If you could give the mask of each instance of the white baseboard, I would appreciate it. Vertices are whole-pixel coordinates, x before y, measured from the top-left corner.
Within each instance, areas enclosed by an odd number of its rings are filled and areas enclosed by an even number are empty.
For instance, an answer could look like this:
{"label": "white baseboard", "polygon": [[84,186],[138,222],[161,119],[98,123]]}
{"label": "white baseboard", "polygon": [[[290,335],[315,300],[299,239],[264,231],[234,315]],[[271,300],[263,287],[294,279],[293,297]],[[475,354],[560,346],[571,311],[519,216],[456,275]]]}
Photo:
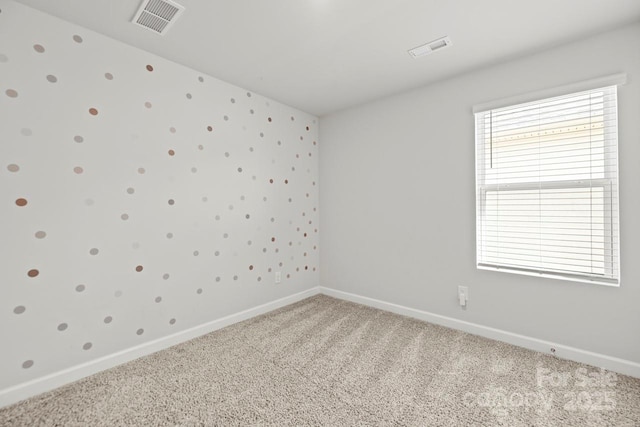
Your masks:
{"label": "white baseboard", "polygon": [[551,354],[550,349],[554,348],[556,357],[586,364],[622,374],[640,378],[640,363],[609,356],[522,335],[461,320],[424,311],[333,289],[320,286],[320,293],[337,298],[388,311],[480,336],[514,345],[547,354]]}
{"label": "white baseboard", "polygon": [[54,389],[102,371],[170,347],[225,327],[288,305],[320,293],[337,298],[361,304],[492,339],[548,354],[551,347],[555,348],[557,357],[591,365],[640,379],[640,364],[630,361],[546,341],[440,315],[325,287],[315,287],[308,290],[267,303],[164,337],[109,355],[5,389],[0,391],[0,408],[47,391]]}
{"label": "white baseboard", "polygon": [[115,353],[60,371],[23,383],[5,389],[0,391],[0,408],[47,391],[54,389],[102,371],[170,347],[214,331],[288,305],[320,293],[320,287],[316,287],[230,315],[177,333],[153,340],[131,348]]}

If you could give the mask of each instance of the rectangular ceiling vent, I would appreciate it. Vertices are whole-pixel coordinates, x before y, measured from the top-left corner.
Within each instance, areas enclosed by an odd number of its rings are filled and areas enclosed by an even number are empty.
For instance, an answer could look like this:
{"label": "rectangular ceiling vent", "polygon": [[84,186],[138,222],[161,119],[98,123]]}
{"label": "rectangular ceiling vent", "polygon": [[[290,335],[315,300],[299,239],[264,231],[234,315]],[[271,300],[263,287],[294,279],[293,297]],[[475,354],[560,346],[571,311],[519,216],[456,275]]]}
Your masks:
{"label": "rectangular ceiling vent", "polygon": [[425,56],[448,47],[452,45],[451,39],[447,36],[434,40],[430,42],[414,48],[407,52],[414,58]]}
{"label": "rectangular ceiling vent", "polygon": [[135,24],[152,31],[163,36],[167,32],[184,10],[184,6],[177,4],[170,0],[144,0],[132,21]]}

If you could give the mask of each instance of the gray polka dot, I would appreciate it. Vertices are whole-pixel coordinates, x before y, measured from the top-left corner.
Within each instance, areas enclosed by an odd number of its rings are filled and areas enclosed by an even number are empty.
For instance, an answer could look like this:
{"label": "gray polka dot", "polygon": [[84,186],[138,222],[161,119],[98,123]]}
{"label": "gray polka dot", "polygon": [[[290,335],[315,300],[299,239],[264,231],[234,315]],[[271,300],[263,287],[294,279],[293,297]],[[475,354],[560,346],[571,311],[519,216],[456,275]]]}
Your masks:
{"label": "gray polka dot", "polygon": [[224,237],[225,239],[229,237],[228,233],[224,233],[223,235],[223,239]]}
{"label": "gray polka dot", "polygon": [[125,213],[124,212],[121,216],[121,218],[124,222],[125,221],[129,219],[129,215]]}
{"label": "gray polka dot", "polygon": [[220,282],[221,281],[221,277],[219,276],[218,275],[215,279],[216,282]]}
{"label": "gray polka dot", "polygon": [[199,256],[199,250],[198,252],[197,250],[193,252],[194,257],[195,256]]}
{"label": "gray polka dot", "polygon": [[235,209],[234,208],[234,206],[233,205],[229,205],[228,209],[231,210]]}
{"label": "gray polka dot", "polygon": [[135,193],[135,189],[131,187],[127,188],[126,192],[129,194],[133,194]]}
{"label": "gray polka dot", "polygon": [[115,291],[114,296],[117,298],[121,297],[123,294],[124,293],[120,290],[116,290],[118,291]]}
{"label": "gray polka dot", "polygon": [[142,328],[141,328],[137,330],[136,333],[138,335],[142,335],[144,333],[144,329]]}
{"label": "gray polka dot", "polygon": [[78,35],[74,35],[73,38],[74,41],[78,43],[82,43],[83,42],[83,38],[82,37]]}
{"label": "gray polka dot", "polygon": [[139,169],[138,167],[138,173],[141,174],[145,174],[146,172],[145,168],[140,167]]}
{"label": "gray polka dot", "polygon": [[65,331],[68,327],[67,323],[61,323],[57,326],[57,330],[60,331]]}
{"label": "gray polka dot", "polygon": [[198,169],[194,167],[192,167],[191,170],[192,173],[197,173]]}
{"label": "gray polka dot", "polygon": [[203,290],[202,288],[198,288],[196,292],[198,293],[196,294],[202,294]]}
{"label": "gray polka dot", "polygon": [[168,280],[170,276],[168,273],[166,273],[163,275],[163,279],[165,280]]}
{"label": "gray polka dot", "polygon": [[168,202],[169,205],[174,205],[175,203],[174,199],[169,199]]}
{"label": "gray polka dot", "polygon": [[42,45],[38,44],[35,44],[33,47],[35,51],[39,53],[42,53],[46,50],[45,49]]}
{"label": "gray polka dot", "polygon": [[250,109],[250,114],[254,114],[254,110],[252,109]]}
{"label": "gray polka dot", "polygon": [[170,319],[169,324],[173,325],[174,324],[176,323],[176,319],[175,318],[171,318],[173,319]]}
{"label": "gray polka dot", "polygon": [[236,275],[234,275],[233,278],[234,281],[238,280],[238,276]]}
{"label": "gray polka dot", "polygon": [[14,98],[18,97],[18,92],[16,90],[12,89],[7,89],[5,92],[8,97]]}
{"label": "gray polka dot", "polygon": [[202,197],[202,202],[207,202],[208,200],[209,199],[205,196],[206,197]]}
{"label": "gray polka dot", "polygon": [[187,93],[186,96],[187,99],[192,99],[192,95],[189,93]]}
{"label": "gray polka dot", "polygon": [[84,349],[82,350],[88,350],[92,348],[92,343],[90,342],[88,342],[84,344],[82,348]]}
{"label": "gray polka dot", "polygon": [[28,128],[22,128],[21,130],[21,134],[24,136],[31,136],[32,134],[32,130]]}
{"label": "gray polka dot", "polygon": [[82,143],[84,140],[85,139],[81,136],[78,135],[74,136],[74,141],[78,143]]}
{"label": "gray polka dot", "polygon": [[230,157],[230,153],[229,152],[225,152],[224,156],[225,154],[225,157],[229,158],[227,157]]}
{"label": "gray polka dot", "polygon": [[95,256],[96,255],[100,252],[99,251],[97,248],[91,248],[89,252],[90,254]]}
{"label": "gray polka dot", "polygon": [[160,303],[162,301],[162,297],[159,296],[155,298],[155,302],[158,303]]}
{"label": "gray polka dot", "polygon": [[7,166],[7,170],[11,172],[17,172],[21,169],[20,168],[17,164],[10,164]]}
{"label": "gray polka dot", "polygon": [[152,108],[152,103],[148,102],[145,102],[145,107],[148,108]]}
{"label": "gray polka dot", "polygon": [[83,292],[86,288],[87,287],[83,284],[79,284],[81,285],[77,285],[75,289],[78,292]]}
{"label": "gray polka dot", "polygon": [[112,316],[106,316],[103,321],[106,325],[107,324],[111,323],[113,319]]}
{"label": "gray polka dot", "polygon": [[95,202],[94,201],[93,199],[86,199],[85,202],[86,205],[89,206],[93,206]]}
{"label": "gray polka dot", "polygon": [[246,214],[245,217],[246,219],[250,219],[250,214]]}
{"label": "gray polka dot", "polygon": [[220,215],[216,215],[215,218],[215,220],[219,221],[221,219]]}
{"label": "gray polka dot", "polygon": [[231,98],[230,101],[231,103],[235,103],[236,102],[234,98]]}
{"label": "gray polka dot", "polygon": [[52,75],[47,75],[46,78],[49,82],[54,83],[56,83],[58,79],[57,78],[56,76]]}
{"label": "gray polka dot", "polygon": [[204,146],[202,145],[198,145],[198,148],[201,152],[204,148]]}
{"label": "gray polka dot", "polygon": [[198,79],[200,82],[204,82],[204,78],[201,76],[199,76]]}
{"label": "gray polka dot", "polygon": [[241,167],[238,167],[237,170],[240,174],[243,170]]}
{"label": "gray polka dot", "polygon": [[33,360],[27,360],[23,362],[22,367],[23,369],[27,369],[31,368],[34,364]]}
{"label": "gray polka dot", "polygon": [[230,118],[226,115],[223,117],[225,121],[228,121],[229,119]]}
{"label": "gray polka dot", "polygon": [[4,54],[0,54],[0,62],[8,62],[8,57]]}
{"label": "gray polka dot", "polygon": [[174,235],[172,235],[174,234],[170,232],[166,234],[166,238],[168,239],[172,239]]}
{"label": "gray polka dot", "polygon": [[106,74],[104,75],[107,80],[113,80],[113,76],[112,74],[107,72],[108,73],[104,73]]}
{"label": "gray polka dot", "polygon": [[248,96],[246,97],[250,97],[253,95],[249,92],[248,91],[246,95]]}
{"label": "gray polka dot", "polygon": [[139,249],[141,245],[140,244],[139,242],[133,242],[132,244],[132,248],[135,249]]}
{"label": "gray polka dot", "polygon": [[215,251],[214,255],[217,256],[221,255],[220,254],[220,251]]}
{"label": "gray polka dot", "polygon": [[26,308],[24,306],[20,305],[21,306],[16,306],[13,311],[16,314],[21,314],[25,312]]}
{"label": "gray polka dot", "polygon": [[46,232],[42,231],[38,231],[35,233],[35,237],[39,239],[44,239],[46,236],[47,235]]}

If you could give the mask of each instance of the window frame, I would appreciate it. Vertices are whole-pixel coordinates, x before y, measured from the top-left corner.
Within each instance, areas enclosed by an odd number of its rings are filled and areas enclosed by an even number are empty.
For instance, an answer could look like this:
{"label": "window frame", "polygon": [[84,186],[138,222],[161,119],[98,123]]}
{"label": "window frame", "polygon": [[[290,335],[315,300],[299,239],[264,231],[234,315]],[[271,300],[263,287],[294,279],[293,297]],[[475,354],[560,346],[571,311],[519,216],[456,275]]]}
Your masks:
{"label": "window frame", "polygon": [[[475,146],[476,244],[476,268],[480,270],[488,270],[579,282],[619,287],[621,282],[620,251],[620,222],[618,190],[619,186],[619,170],[617,160],[614,166],[605,161],[604,177],[599,179],[546,181],[541,180],[526,182],[492,184],[484,184],[480,182],[479,150],[485,146],[479,140],[484,136],[478,134],[480,114],[502,108],[513,107],[530,102],[543,102],[549,99],[610,86],[616,86],[616,94],[620,85],[626,83],[626,74],[619,74],[549,90],[523,95],[476,106],[473,110],[475,116],[474,141]],[[565,272],[557,270],[524,266],[504,265],[486,262],[482,257],[485,246],[483,237],[486,233],[487,203],[487,193],[493,191],[531,190],[578,188],[601,188],[603,192],[604,260],[604,273],[601,278],[596,274],[588,274]],[[605,143],[609,140],[611,129],[605,127]],[[615,149],[619,154],[619,146],[616,133]],[[619,116],[617,101],[615,114],[616,122]],[[609,277],[616,270],[617,276]],[[614,215],[618,215],[614,225]]]}

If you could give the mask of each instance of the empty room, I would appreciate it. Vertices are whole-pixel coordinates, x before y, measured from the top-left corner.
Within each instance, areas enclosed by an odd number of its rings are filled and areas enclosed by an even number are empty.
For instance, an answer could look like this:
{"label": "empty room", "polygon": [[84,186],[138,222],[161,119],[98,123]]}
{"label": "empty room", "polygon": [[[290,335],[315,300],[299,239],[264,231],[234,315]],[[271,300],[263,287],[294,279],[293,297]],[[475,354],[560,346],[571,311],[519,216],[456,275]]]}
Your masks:
{"label": "empty room", "polygon": [[640,426],[640,182],[640,0],[235,0],[0,0],[0,426]]}

